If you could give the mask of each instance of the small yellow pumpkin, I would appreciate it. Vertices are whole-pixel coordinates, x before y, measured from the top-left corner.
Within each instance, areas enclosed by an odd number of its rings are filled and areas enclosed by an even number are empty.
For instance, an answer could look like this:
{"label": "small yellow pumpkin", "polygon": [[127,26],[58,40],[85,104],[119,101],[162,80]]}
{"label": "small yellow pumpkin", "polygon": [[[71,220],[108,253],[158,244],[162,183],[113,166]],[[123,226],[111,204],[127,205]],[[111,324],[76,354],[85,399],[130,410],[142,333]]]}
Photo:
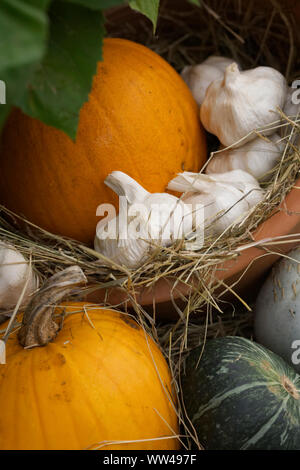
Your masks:
{"label": "small yellow pumpkin", "polygon": [[[55,310],[56,315],[64,312],[64,323],[62,329],[54,340],[43,347],[25,349],[18,343],[17,334],[12,334],[7,341],[6,365],[0,365],[0,398],[1,402],[0,425],[0,449],[38,449],[42,450],[79,449],[178,449],[178,424],[169,370],[166,362],[158,347],[137,322],[128,315],[81,302],[63,304]],[[57,334],[58,320],[49,322],[50,309],[45,305],[51,303],[52,294],[48,283],[39,304],[30,302],[31,314],[25,313],[19,339],[27,347],[46,343]]]}

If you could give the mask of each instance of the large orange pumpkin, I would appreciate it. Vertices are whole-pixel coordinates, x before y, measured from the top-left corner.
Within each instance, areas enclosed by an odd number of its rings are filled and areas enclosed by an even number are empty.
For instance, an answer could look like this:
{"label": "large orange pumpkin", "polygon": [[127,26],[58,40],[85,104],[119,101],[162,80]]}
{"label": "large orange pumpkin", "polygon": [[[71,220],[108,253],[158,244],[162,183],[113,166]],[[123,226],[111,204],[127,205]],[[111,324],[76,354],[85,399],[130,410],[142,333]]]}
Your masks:
{"label": "large orange pumpkin", "polygon": [[0,153],[0,202],[48,231],[89,243],[93,241],[97,223],[96,208],[101,203],[117,203],[117,197],[102,182],[112,170],[120,170],[130,175],[151,192],[163,192],[169,180],[182,170],[199,171],[206,156],[205,135],[200,125],[197,106],[189,90],[177,72],[161,57],[147,48],[131,41],[109,37],[104,43],[104,61],[99,64],[89,99],[81,111],[76,144],[62,132],[29,117],[18,110],[13,111],[4,129]]}
{"label": "large orange pumpkin", "polygon": [[[175,408],[172,404],[171,379],[167,364],[156,344],[133,319],[124,314],[79,303],[69,303],[64,306],[66,315],[63,328],[54,341],[41,348],[24,349],[19,344],[15,334],[10,335],[7,344],[7,365],[0,365],[0,400],[2,404],[0,416],[0,449],[33,449],[48,450],[101,448],[106,449],[155,449],[173,450],[179,447],[177,438],[164,438],[178,433],[178,423]],[[112,445],[111,441],[120,443]]]}

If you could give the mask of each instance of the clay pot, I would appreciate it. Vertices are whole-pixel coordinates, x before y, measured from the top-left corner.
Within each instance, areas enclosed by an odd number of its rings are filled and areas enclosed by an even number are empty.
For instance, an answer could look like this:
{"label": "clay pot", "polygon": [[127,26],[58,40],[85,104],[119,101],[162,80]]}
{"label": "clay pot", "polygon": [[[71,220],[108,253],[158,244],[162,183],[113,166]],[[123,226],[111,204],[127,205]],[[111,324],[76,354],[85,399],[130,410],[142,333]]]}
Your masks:
{"label": "clay pot", "polygon": [[[280,256],[298,245],[300,238],[300,178],[275,213],[257,229],[253,236],[253,244],[265,240],[283,237],[276,243],[263,247],[263,243],[243,249],[236,258],[218,266],[214,276],[218,279],[222,280],[228,285],[233,287],[234,291],[245,298],[250,299],[254,297],[267,271]],[[185,303],[182,299],[182,295],[189,296],[195,288],[177,282],[176,278],[169,277],[158,281],[153,287],[141,289],[135,293],[137,302],[146,310],[153,311],[155,306],[156,315],[161,319],[171,320],[179,316],[174,307],[174,301],[182,309]],[[126,293],[118,288],[106,289],[108,290],[99,289],[88,296],[88,300],[94,302],[107,302],[111,305],[126,304],[129,308],[131,303]],[[126,7],[112,9],[108,14],[108,30],[114,32],[115,25],[122,24],[125,20],[136,21],[142,21],[140,15],[134,14]],[[296,8],[294,16],[300,19],[300,6],[295,7],[294,2],[289,0],[284,1],[291,8]],[[177,2],[176,8],[193,8],[186,2]],[[227,292],[223,298],[232,301],[235,297]],[[172,0],[172,8],[174,9],[176,3]],[[266,7],[259,2],[262,8]]]}

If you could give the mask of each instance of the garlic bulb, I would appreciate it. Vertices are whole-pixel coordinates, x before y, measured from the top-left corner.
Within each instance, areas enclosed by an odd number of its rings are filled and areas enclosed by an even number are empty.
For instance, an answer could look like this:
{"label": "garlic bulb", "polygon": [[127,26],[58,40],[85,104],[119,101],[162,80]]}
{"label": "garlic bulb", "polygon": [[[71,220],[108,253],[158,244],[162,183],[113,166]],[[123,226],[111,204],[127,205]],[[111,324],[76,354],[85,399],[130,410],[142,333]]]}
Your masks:
{"label": "garlic bulb", "polygon": [[205,61],[200,64],[191,66],[187,66],[182,69],[181,75],[184,80],[190,89],[198,105],[201,105],[204,99],[206,91],[209,86],[214,80],[223,78],[226,67],[231,64],[233,60],[226,57],[214,56],[209,56]]}
{"label": "garlic bulb", "polygon": [[284,143],[280,140],[280,136],[276,134],[273,134],[266,140],[262,138],[258,137],[240,147],[236,148],[225,149],[214,156],[208,164],[205,170],[206,174],[227,172],[233,170],[240,169],[249,173],[257,179],[260,179],[276,166],[281,156],[284,149]]}
{"label": "garlic bulb", "polygon": [[[261,128],[270,124],[278,119],[277,107],[283,108],[287,92],[286,80],[282,74],[276,70],[270,67],[259,67],[249,70],[241,72],[235,62],[226,68],[224,78],[213,81],[207,90],[204,100],[200,109],[200,115],[202,123],[208,132],[216,135],[224,146],[229,146],[235,143],[237,147],[243,145],[248,141],[253,140],[257,135],[251,131]],[[273,130],[264,131],[265,136],[273,133]],[[238,143],[243,138],[247,136],[247,138]]]}
{"label": "garlic bulb", "polygon": [[37,276],[29,266],[28,262],[20,252],[10,245],[0,241],[0,309],[6,311],[14,309],[18,302],[27,281],[27,287],[25,291],[21,305],[24,307],[30,299],[30,295],[39,287],[39,281]]}
{"label": "garlic bulb", "polygon": [[198,204],[203,204],[205,216],[205,224],[213,233],[218,234],[223,233],[228,227],[240,222],[250,209],[261,201],[264,193],[255,178],[246,172],[241,170],[235,170],[224,173],[208,175],[186,172],[177,175],[168,185],[168,189],[184,193],[182,200],[187,204],[191,204],[195,207]]}
{"label": "garlic bulb", "polygon": [[[190,224],[185,216],[187,209],[185,204],[176,197],[165,193],[150,193],[129,176],[119,171],[114,171],[106,178],[105,183],[121,197],[125,198],[126,206],[126,212],[120,213],[114,219],[109,221],[103,220],[98,224],[94,244],[95,250],[101,253],[115,263],[131,268],[136,268],[142,265],[158,246],[168,246],[174,241],[183,237],[185,233],[192,230],[192,220]],[[124,200],[122,200],[122,207],[124,207]],[[104,260],[103,264],[109,264]]]}

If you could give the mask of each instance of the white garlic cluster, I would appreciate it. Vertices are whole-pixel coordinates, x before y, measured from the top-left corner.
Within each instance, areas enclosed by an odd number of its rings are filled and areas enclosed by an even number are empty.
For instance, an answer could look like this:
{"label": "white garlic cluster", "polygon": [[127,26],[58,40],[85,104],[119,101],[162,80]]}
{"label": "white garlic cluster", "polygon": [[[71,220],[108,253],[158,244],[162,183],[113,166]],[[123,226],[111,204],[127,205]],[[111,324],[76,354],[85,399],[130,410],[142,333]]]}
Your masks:
{"label": "white garlic cluster", "polygon": [[9,244],[0,241],[0,309],[5,312],[14,309],[18,302],[21,296],[27,282],[27,286],[23,298],[21,306],[24,307],[30,299],[30,297],[39,285],[39,280],[37,276],[33,271],[28,262],[21,253]]}
{"label": "white garlic cluster", "polygon": [[249,211],[253,207],[263,199],[264,192],[260,187],[255,178],[247,172],[240,170],[235,170],[227,172],[207,175],[189,172],[184,172],[176,176],[168,185],[168,189],[184,193],[182,199],[186,204],[190,204],[197,210],[197,205],[203,205],[205,214],[204,221],[205,228],[208,228],[210,232],[217,234],[221,234],[229,227],[239,223],[242,219]]}
{"label": "white garlic cluster", "polygon": [[257,137],[244,145],[237,148],[233,147],[228,149],[223,150],[214,155],[207,165],[205,170],[206,174],[227,172],[233,170],[240,169],[246,171],[257,179],[262,180],[266,179],[269,175],[268,174],[276,165],[280,159],[284,149],[284,143],[276,132],[267,138]]}
{"label": "white garlic cluster", "polygon": [[[266,127],[278,119],[277,107],[283,108],[287,92],[287,84],[283,74],[270,67],[258,67],[250,70],[240,71],[237,63],[233,63],[225,69],[224,78],[213,81],[207,90],[205,97],[200,109],[200,115],[202,123],[207,131],[217,136],[222,144],[226,147],[231,145],[240,146],[256,137],[254,130]],[[271,129],[263,132],[266,136],[275,132]]]}
{"label": "white garlic cluster", "polygon": [[120,213],[110,221],[102,220],[98,225],[94,245],[95,249],[111,261],[102,260],[104,265],[113,263],[130,268],[139,268],[159,246],[170,246],[174,241],[182,238],[184,234],[192,230],[192,220],[185,216],[187,209],[184,203],[178,198],[172,195],[164,193],[150,193],[129,176],[119,171],[114,171],[106,178],[105,183],[121,197],[125,198],[127,206],[124,213]]}
{"label": "white garlic cluster", "polygon": [[203,62],[201,64],[186,66],[182,69],[181,75],[184,80],[190,89],[197,104],[200,105],[203,103],[205,97],[206,91],[211,83],[215,80],[223,78],[226,67],[234,61],[231,59],[226,57],[216,56],[210,56]]}

